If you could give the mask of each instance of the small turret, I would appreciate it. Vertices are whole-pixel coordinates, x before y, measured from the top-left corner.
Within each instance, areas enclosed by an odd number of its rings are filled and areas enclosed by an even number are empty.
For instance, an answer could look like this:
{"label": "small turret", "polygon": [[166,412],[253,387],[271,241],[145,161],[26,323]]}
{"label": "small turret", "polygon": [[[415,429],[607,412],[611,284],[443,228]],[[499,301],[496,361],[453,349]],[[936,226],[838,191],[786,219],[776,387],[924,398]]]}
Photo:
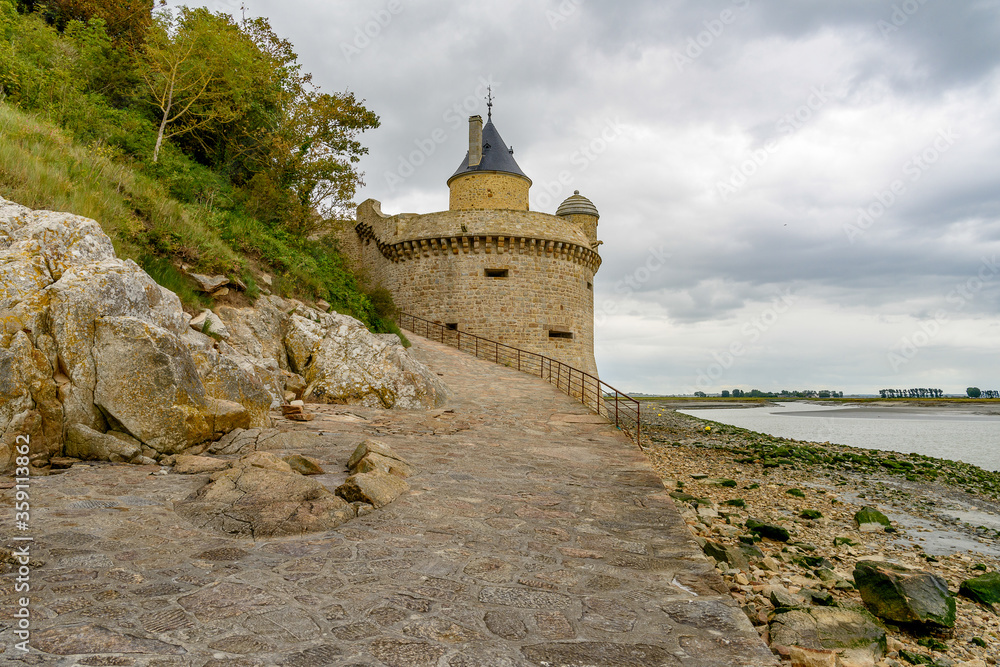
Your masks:
{"label": "small turret", "polygon": [[564,217],[580,225],[591,244],[593,248],[601,243],[597,240],[597,228],[599,217],[599,212],[591,201],[580,194],[579,190],[575,190],[573,195],[569,197],[561,203],[556,212],[557,216]]}
{"label": "small turret", "polygon": [[491,209],[528,210],[528,194],[531,181],[521,170],[490,118],[484,126],[481,116],[476,115],[469,118],[469,151],[458,169],[448,180],[450,191],[449,210],[487,210]]}

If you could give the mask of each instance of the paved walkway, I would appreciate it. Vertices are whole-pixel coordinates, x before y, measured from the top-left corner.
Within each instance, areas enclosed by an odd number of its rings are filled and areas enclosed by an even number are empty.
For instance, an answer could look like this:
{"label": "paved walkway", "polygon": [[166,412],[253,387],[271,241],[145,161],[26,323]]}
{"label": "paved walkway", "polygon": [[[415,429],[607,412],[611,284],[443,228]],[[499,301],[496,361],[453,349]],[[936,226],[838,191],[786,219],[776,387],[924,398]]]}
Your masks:
{"label": "paved walkway", "polygon": [[[305,424],[281,423],[282,428],[308,431],[297,451],[320,458],[339,471],[358,442],[374,436],[387,442],[418,468],[409,492],[385,508],[352,521],[327,534],[250,542],[196,529],[175,514],[171,506],[205,483],[205,476],[150,475],[157,468],[111,465],[77,466],[64,474],[32,480],[34,557],[46,562],[31,573],[32,652],[25,657],[14,648],[10,615],[18,597],[10,572],[2,578],[1,664],[222,667],[358,665],[475,667],[537,665],[644,667],[777,664],[698,549],[643,454],[623,436],[545,382],[414,336],[414,353],[442,376],[457,395],[447,409],[429,413],[369,410],[343,406],[319,406],[317,420]],[[13,518],[5,505],[0,530],[8,534]],[[343,475],[337,472],[323,482],[335,486]]]}

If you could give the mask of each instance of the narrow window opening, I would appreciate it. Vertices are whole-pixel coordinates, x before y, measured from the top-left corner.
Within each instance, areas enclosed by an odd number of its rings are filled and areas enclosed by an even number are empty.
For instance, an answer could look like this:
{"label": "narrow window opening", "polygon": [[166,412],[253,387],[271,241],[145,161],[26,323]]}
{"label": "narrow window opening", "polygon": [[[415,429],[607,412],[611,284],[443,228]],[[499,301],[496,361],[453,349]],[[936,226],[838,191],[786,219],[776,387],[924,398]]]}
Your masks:
{"label": "narrow window opening", "polygon": [[458,323],[446,323],[445,325],[448,330],[458,331]]}
{"label": "narrow window opening", "polygon": [[589,290],[593,290],[593,286],[592,282],[587,281],[587,289]]}
{"label": "narrow window opening", "polygon": [[567,331],[549,330],[549,338],[573,339],[574,335],[572,332]]}
{"label": "narrow window opening", "polygon": [[490,269],[488,268],[483,271],[486,278],[507,278],[509,275],[509,269]]}

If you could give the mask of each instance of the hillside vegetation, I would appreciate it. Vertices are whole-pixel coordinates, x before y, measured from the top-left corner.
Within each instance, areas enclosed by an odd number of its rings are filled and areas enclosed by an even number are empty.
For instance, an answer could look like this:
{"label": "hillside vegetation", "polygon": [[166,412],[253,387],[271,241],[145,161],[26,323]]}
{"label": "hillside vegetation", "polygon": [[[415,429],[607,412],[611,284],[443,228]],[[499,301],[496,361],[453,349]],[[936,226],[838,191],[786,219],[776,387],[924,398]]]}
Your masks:
{"label": "hillside vegetation", "polygon": [[393,331],[393,303],[385,290],[365,290],[337,252],[333,233],[352,213],[352,199],[362,179],[355,166],[366,150],[357,139],[364,130],[377,127],[380,120],[351,93],[323,93],[302,70],[291,44],[276,35],[265,19],[236,19],[204,9],[154,10],[152,0],[62,0],[46,5],[25,0],[0,0],[0,196],[33,208],[67,211],[98,220],[113,241],[119,256],[134,260],[162,284],[176,292],[190,311],[210,304],[210,297],[196,291],[181,267],[201,273],[222,273],[247,285],[236,300],[252,301],[260,291],[263,274],[271,278],[270,292],[310,300],[327,299],[337,311],[355,316],[375,331]]}

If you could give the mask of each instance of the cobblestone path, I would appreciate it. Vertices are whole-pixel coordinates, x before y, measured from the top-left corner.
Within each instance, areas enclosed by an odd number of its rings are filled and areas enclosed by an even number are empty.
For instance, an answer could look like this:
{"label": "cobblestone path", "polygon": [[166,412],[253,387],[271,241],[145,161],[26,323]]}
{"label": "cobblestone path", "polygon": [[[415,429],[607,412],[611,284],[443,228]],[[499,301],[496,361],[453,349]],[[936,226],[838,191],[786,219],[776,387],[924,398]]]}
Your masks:
{"label": "cobblestone path", "polygon": [[[385,411],[342,406],[314,406],[317,418],[303,425],[280,420],[280,428],[305,432],[297,452],[322,459],[330,473],[318,479],[335,488],[353,447],[370,436],[382,439],[417,467],[409,492],[385,508],[356,519],[328,533],[252,542],[194,528],[173,512],[173,505],[207,482],[207,476],[153,475],[159,468],[106,464],[77,466],[62,474],[32,479],[33,558],[45,562],[31,571],[31,653],[16,651],[11,615],[18,598],[12,571],[3,576],[0,664],[186,667],[289,665],[295,667],[335,665],[473,667],[539,665],[640,667],[777,664],[702,555],[643,454],[623,436],[545,382],[414,336],[414,353],[443,377],[456,394],[447,408],[430,412]],[[9,546],[13,519],[12,491],[7,489],[0,528]]]}

